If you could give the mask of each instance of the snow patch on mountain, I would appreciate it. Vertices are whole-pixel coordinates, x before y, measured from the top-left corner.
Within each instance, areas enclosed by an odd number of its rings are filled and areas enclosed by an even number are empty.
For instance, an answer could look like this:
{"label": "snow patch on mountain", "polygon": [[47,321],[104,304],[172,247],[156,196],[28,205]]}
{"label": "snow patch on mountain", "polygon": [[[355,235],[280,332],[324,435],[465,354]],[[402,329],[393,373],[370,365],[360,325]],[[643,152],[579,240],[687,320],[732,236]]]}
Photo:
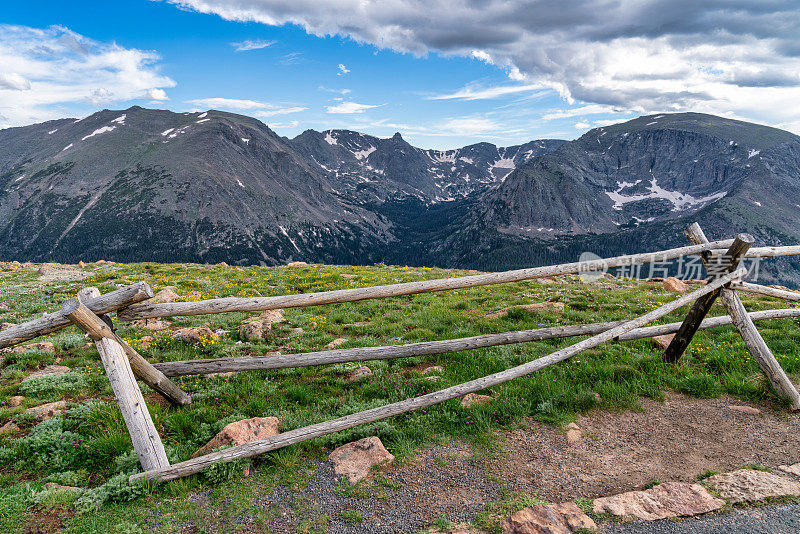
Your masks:
{"label": "snow patch on mountain", "polygon": [[338,143],[337,139],[333,136],[331,131],[327,131],[324,140],[330,145],[337,145]]}
{"label": "snow patch on mountain", "polygon": [[115,130],[116,126],[104,126],[95,130],[90,134],[85,136],[80,140],[84,141],[92,137]]}
{"label": "snow patch on mountain", "polygon": [[633,202],[652,199],[661,199],[666,200],[673,204],[673,211],[680,211],[723,198],[728,192],[722,192],[700,198],[693,197],[692,195],[678,191],[670,191],[658,185],[656,177],[652,176],[647,193],[640,194],[626,195],[621,193],[625,189],[636,185],[642,181],[640,179],[633,183],[627,182],[617,182],[617,189],[614,191],[607,191],[606,193],[614,202],[613,209],[618,210],[622,210],[624,205]]}

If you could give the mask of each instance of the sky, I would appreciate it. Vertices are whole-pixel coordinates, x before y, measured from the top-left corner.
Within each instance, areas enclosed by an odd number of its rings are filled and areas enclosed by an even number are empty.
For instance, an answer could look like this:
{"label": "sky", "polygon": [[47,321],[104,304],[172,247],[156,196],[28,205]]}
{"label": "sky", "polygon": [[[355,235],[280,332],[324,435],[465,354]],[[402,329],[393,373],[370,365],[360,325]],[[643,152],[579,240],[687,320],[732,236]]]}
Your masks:
{"label": "sky", "polygon": [[696,111],[772,125],[800,134],[800,3],[796,0],[309,0],[116,0],[112,2],[42,0],[4,3],[0,9],[0,129],[65,117],[82,117],[102,108],[121,109],[134,105],[178,111],[220,109],[257,117],[281,135],[292,137],[307,129],[347,128],[387,138],[398,131],[410,142],[424,148],[450,149],[481,141],[510,145],[541,138],[575,139],[588,129],[652,113]]}

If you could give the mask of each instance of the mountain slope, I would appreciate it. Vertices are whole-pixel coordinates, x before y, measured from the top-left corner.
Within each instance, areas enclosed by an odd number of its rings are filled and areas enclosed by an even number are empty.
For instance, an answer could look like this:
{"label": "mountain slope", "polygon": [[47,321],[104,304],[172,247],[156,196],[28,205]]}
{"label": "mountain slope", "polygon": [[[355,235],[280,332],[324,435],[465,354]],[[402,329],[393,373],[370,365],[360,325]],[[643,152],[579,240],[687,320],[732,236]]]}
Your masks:
{"label": "mountain slope", "polygon": [[0,131],[0,221],[0,252],[5,257],[56,258],[68,260],[84,257],[218,261],[222,259],[271,264],[307,255],[311,249],[320,260],[354,262],[371,257],[392,239],[385,221],[339,195],[333,186],[278,136],[256,119],[216,111],[184,114],[133,108],[120,112],[105,110],[79,121],[68,120]]}
{"label": "mountain slope", "polygon": [[782,130],[702,114],[688,113],[642,117],[622,124],[591,130],[580,138],[521,166],[479,201],[465,202],[463,213],[439,249],[437,257],[452,257],[451,251],[467,251],[454,260],[470,258],[479,250],[485,263],[506,267],[530,263],[535,250],[550,250],[552,260],[560,249],[574,262],[581,250],[596,250],[593,244],[603,243],[605,254],[630,252],[627,243],[649,243],[648,249],[681,244],[681,229],[696,219],[713,235],[727,236],[735,232],[750,231],[762,242],[800,243],[800,137]]}

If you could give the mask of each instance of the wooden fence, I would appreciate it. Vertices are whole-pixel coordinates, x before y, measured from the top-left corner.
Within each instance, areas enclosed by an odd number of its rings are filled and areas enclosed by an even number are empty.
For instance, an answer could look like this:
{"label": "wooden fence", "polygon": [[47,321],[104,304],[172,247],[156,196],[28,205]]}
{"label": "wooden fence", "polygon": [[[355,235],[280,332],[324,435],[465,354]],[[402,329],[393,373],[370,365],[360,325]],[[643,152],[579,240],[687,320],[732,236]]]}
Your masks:
{"label": "wooden fence", "polygon": [[[513,380],[612,340],[622,341],[676,333],[664,356],[669,361],[677,361],[698,329],[734,324],[777,395],[787,398],[792,410],[800,410],[800,396],[755,327],[754,320],[800,317],[800,308],[746,312],[736,292],[743,291],[798,301],[800,294],[741,281],[747,270],[738,266],[743,257],[769,257],[800,254],[800,246],[751,248],[754,238],[744,233],[731,240],[709,242],[696,223],[685,230],[692,245],[658,252],[495,273],[332,291],[271,297],[243,298],[231,297],[189,302],[155,303],[142,302],[154,296],[150,287],[142,282],[103,295],[95,288],[83,288],[75,299],[67,300],[59,310],[0,332],[0,348],[11,346],[74,324],[94,339],[144,472],[132,475],[131,480],[169,480],[196,473],[217,462],[246,458],[328,434],[416,410]],[[114,333],[107,314],[116,311],[118,320],[126,321],[144,318],[249,311],[339,303],[481,286],[675,259],[687,255],[700,255],[709,274],[706,284],[646,314],[631,320],[544,328],[411,344],[345,349],[263,357],[256,356],[206,359],[151,364]],[[191,374],[273,369],[429,355],[532,341],[588,335],[592,336],[570,346],[515,367],[428,394],[308,426],[170,465],[135,378],[139,378],[177,406],[189,405],[191,398],[168,377]],[[682,323],[644,326],[690,303],[694,304]],[[728,316],[706,318],[709,308],[719,296]]]}

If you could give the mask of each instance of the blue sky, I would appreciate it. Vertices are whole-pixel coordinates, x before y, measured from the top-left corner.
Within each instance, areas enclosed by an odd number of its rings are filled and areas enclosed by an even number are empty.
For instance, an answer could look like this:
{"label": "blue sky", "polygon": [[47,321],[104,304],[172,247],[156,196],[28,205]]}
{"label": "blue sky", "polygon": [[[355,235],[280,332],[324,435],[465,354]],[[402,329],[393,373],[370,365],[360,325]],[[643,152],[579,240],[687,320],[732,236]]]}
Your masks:
{"label": "blue sky", "polygon": [[[797,35],[798,7],[792,2],[773,2],[770,8],[748,13],[742,5],[726,11],[715,2],[645,2],[620,2],[616,13],[601,13],[609,4],[577,1],[570,4],[537,1],[451,0],[362,2],[354,0],[193,0],[62,1],[5,3],[0,19],[0,127],[13,126],[66,116],[83,116],[102,108],[123,108],[134,104],[175,110],[224,109],[258,117],[282,135],[293,136],[307,129],[349,128],[385,137],[399,130],[410,142],[425,148],[451,148],[484,140],[505,146],[541,137],[573,139],[592,127],[649,113],[695,110],[751,120],[800,131],[799,93],[800,45]],[[689,17],[698,21],[689,28],[683,20]],[[747,14],[749,27],[743,30],[741,20]]]}

